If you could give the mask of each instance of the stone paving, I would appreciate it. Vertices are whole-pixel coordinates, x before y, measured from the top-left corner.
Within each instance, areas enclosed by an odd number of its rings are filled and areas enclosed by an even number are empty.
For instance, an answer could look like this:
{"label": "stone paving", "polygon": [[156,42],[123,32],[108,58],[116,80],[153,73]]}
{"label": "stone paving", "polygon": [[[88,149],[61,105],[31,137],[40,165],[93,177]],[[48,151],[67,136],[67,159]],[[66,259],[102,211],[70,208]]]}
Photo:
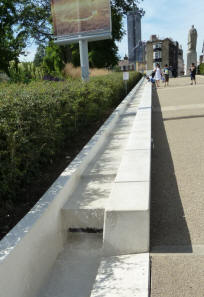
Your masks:
{"label": "stone paving", "polygon": [[181,78],[171,79],[169,87],[164,87],[161,83],[161,87],[153,91],[153,133],[154,147],[152,155],[151,232],[151,297],[204,297],[204,182],[204,130],[204,77],[198,76],[196,86],[190,86],[190,78]]}

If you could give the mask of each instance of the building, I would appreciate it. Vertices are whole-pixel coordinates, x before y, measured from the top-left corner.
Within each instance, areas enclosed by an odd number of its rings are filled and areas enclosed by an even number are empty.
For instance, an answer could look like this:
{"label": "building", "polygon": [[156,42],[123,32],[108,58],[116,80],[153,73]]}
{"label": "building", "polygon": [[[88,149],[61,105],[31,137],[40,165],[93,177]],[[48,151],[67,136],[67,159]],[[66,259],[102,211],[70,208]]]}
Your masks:
{"label": "building", "polygon": [[118,66],[119,66],[121,71],[134,71],[135,69],[135,64],[130,62],[129,61],[127,57],[127,60],[125,56],[124,60],[119,61]]}
{"label": "building", "polygon": [[175,76],[180,75],[179,71],[182,71],[183,51],[179,46],[178,42],[171,39],[170,38],[160,39],[155,35],[152,35],[149,41],[147,41],[146,46],[146,55],[147,69],[150,70],[155,68],[157,63],[159,63],[162,69],[166,64],[172,69],[172,71],[173,76]]}
{"label": "building", "polygon": [[178,76],[180,76],[184,75],[184,63],[183,54],[183,50],[181,46],[180,46],[178,50]]}
{"label": "building", "polygon": [[143,10],[138,9],[135,5],[132,11],[128,12],[127,17],[127,21],[128,41],[128,53],[129,61],[134,63],[139,62],[144,62],[145,58],[145,45],[141,40],[141,19],[144,14]]}
{"label": "building", "polygon": [[146,69],[146,64],[145,62],[141,63],[143,62],[138,62],[134,63],[129,61],[127,56],[125,56],[124,59],[119,61],[118,65],[120,69],[120,71],[131,71],[144,72]]}
{"label": "building", "polygon": [[201,56],[200,54],[199,64],[200,64],[204,63],[204,43],[203,41],[202,54]]}

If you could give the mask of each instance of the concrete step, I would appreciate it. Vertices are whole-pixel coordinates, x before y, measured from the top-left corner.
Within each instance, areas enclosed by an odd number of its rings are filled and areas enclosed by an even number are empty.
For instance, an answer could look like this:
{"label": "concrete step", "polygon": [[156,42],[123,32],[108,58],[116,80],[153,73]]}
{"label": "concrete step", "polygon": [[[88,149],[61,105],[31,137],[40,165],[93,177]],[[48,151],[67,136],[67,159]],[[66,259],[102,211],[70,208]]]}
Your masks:
{"label": "concrete step", "polygon": [[149,297],[150,270],[150,266],[149,255],[147,252],[146,254],[128,255],[118,256],[103,258],[101,262],[95,282],[91,293],[91,297]]}

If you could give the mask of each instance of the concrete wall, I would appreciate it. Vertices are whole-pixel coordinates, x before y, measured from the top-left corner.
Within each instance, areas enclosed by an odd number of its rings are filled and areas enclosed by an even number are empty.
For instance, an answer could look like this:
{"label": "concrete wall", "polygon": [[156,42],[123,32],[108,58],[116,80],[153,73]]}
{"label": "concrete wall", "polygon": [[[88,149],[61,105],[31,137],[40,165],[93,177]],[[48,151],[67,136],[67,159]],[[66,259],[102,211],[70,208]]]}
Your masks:
{"label": "concrete wall", "polygon": [[108,133],[110,133],[120,115],[124,110],[143,81],[143,77],[138,84],[115,110],[109,118],[67,168],[62,173],[54,183],[42,197],[39,201],[30,211],[0,242],[0,275],[1,291],[4,297],[31,297],[35,296],[40,287],[46,279],[47,275],[61,250],[62,250],[66,239],[66,230],[63,230],[62,223],[61,210],[76,186],[80,176],[84,171],[87,165],[99,150]]}
{"label": "concrete wall", "polygon": [[144,253],[149,251],[150,223],[150,188],[151,154],[151,117],[152,95],[152,87],[150,83],[146,83],[143,93],[143,97],[140,104],[133,126],[126,149],[123,156],[110,197],[109,202],[105,210],[104,230],[103,237],[105,255],[116,255],[140,253]]}

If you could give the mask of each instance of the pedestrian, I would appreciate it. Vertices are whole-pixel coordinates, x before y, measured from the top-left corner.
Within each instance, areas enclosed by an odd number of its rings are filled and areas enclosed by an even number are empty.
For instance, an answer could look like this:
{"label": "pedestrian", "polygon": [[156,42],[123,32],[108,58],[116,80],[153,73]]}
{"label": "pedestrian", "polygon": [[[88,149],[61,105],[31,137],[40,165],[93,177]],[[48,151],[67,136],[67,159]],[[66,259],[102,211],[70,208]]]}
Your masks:
{"label": "pedestrian", "polygon": [[193,85],[193,81],[196,86],[196,68],[195,63],[192,63],[192,64],[189,70],[190,70],[191,81],[191,85]]}
{"label": "pedestrian", "polygon": [[159,87],[159,83],[161,79],[162,73],[161,74],[160,64],[158,64],[160,63],[156,64],[156,67],[154,71],[155,71],[155,75],[154,78],[156,82],[156,87]]}
{"label": "pedestrian", "polygon": [[163,70],[165,81],[164,79],[165,85],[165,87],[169,85],[169,69],[167,64],[166,63],[164,70]]}

